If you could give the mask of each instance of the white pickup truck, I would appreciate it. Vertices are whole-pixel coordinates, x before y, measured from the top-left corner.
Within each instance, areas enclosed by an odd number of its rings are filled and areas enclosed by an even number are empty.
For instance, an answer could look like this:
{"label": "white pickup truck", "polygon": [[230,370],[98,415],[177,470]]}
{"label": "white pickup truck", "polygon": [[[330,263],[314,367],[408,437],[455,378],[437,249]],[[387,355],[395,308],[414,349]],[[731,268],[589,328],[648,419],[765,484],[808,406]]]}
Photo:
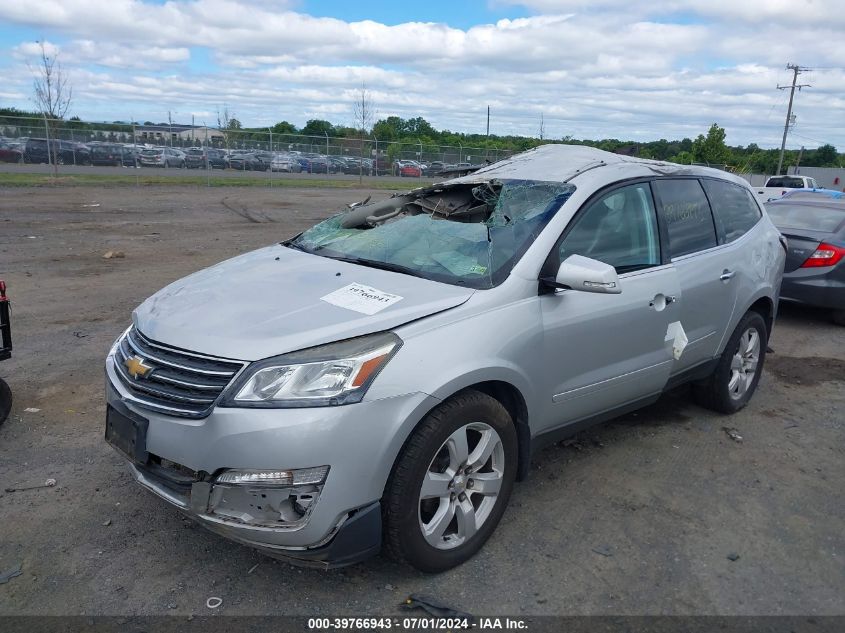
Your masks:
{"label": "white pickup truck", "polygon": [[789,176],[785,175],[770,177],[762,188],[755,188],[755,193],[762,203],[773,199],[778,198],[791,189],[816,189],[818,186],[814,178],[804,176],[796,175]]}

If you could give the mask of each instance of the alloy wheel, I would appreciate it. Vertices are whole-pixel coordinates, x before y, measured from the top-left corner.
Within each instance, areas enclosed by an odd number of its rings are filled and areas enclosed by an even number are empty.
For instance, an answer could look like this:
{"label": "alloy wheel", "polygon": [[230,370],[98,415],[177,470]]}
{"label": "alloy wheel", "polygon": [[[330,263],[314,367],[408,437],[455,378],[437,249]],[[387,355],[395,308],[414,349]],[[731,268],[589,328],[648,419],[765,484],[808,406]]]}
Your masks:
{"label": "alloy wheel", "polygon": [[459,428],[449,436],[436,453],[427,469],[420,489],[418,509],[419,526],[426,541],[437,549],[452,549],[464,544],[474,536],[490,516],[502,487],[505,468],[505,455],[502,441],[496,430],[486,423],[473,422]]}
{"label": "alloy wheel", "polygon": [[761,338],[756,328],[750,327],[744,331],[739,340],[738,348],[731,361],[728,389],[732,399],[737,400],[743,397],[752,383],[756,374],[760,358]]}

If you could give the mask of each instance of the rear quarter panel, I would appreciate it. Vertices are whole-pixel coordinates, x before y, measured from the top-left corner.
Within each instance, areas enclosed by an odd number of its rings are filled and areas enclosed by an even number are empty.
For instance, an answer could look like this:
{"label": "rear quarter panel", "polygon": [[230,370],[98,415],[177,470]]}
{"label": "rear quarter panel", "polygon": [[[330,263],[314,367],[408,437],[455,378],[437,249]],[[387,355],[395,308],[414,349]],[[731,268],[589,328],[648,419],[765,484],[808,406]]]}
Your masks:
{"label": "rear quarter panel", "polygon": [[736,307],[719,346],[720,355],[727,342],[740,320],[752,305],[762,297],[771,300],[773,319],[776,314],[786,255],[780,240],[780,233],[764,211],[761,219],[748,233],[738,240],[740,248],[735,251],[737,259],[735,269],[738,273],[735,280],[738,284],[736,298]]}

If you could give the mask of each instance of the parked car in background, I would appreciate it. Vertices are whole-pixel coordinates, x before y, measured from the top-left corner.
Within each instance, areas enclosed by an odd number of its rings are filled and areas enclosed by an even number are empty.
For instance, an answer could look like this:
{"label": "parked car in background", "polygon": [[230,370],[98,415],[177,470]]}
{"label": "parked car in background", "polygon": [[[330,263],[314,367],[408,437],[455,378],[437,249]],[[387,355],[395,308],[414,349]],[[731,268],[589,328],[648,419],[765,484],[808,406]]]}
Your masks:
{"label": "parked car in background", "polygon": [[280,154],[282,153],[273,155],[270,165],[271,170],[275,172],[294,173],[300,173],[302,170],[300,163],[293,157],[287,154]]}
{"label": "parked car in background", "polygon": [[515,480],[529,475],[531,454],[580,430],[656,401],[664,391],[691,381],[697,401],[725,414],[747,405],[758,384],[777,305],[785,254],[782,238],[743,179],[723,171],[620,156],[584,146],[545,145],[464,177],[358,206],[323,221],[290,240],[239,256],[173,283],[140,305],[106,357],[106,439],[125,457],[137,482],[212,531],[280,558],[327,567],[354,563],[380,551],[429,573],[443,571],[470,559],[493,533],[508,504]]}
{"label": "parked car in background", "polygon": [[199,168],[205,168],[206,166],[205,152],[203,148],[187,148],[185,152],[186,167],[190,169]]}
{"label": "parked car in background", "polygon": [[394,172],[394,168],[392,163],[389,157],[385,155],[377,157],[374,163],[374,168],[377,175],[392,175]]}
{"label": "parked car in background", "polygon": [[206,158],[207,164],[213,169],[225,169],[227,166],[226,154],[221,150],[212,148],[206,148]]}
{"label": "parked car in background", "polygon": [[259,151],[254,154],[256,162],[254,169],[258,171],[270,171],[272,161],[274,157],[274,154],[270,152]]}
{"label": "parked car in background", "polygon": [[771,219],[788,241],[788,250],[780,298],[810,305],[830,309],[834,322],[845,326],[845,195],[841,192],[816,190],[815,192],[801,191],[766,203],[766,209]]}
{"label": "parked car in background", "polygon": [[766,202],[777,198],[791,190],[796,189],[815,189],[819,187],[814,179],[809,177],[797,175],[789,176],[785,175],[769,177],[762,188],[755,188],[755,193],[762,202]]}
{"label": "parked car in background", "polygon": [[122,166],[124,163],[124,146],[117,144],[98,144],[90,145],[90,161],[92,165],[99,166]]}
{"label": "parked car in background", "polygon": [[153,148],[140,151],[139,159],[141,166],[148,166],[165,168],[169,167],[184,168],[186,165],[185,154],[178,150],[171,148]]}
{"label": "parked car in background", "polygon": [[272,157],[271,155],[248,152],[246,153],[239,153],[231,155],[229,159],[229,164],[232,169],[244,171],[266,171],[269,167]]}
{"label": "parked car in background", "polygon": [[327,157],[328,167],[329,173],[343,173],[347,166],[347,163],[345,159],[341,157]]}
{"label": "parked car in background", "polygon": [[189,148],[185,152],[186,168],[215,168],[226,169],[227,163],[224,151],[211,148]]}
{"label": "parked car in background", "polygon": [[312,173],[328,173],[329,163],[325,157],[317,155],[305,155],[303,154],[298,157],[303,172]]}
{"label": "parked car in background", "polygon": [[418,178],[422,176],[422,171],[421,167],[417,164],[411,162],[407,162],[400,166],[398,172],[400,177],[414,177]]}
{"label": "parked car in background", "polygon": [[432,161],[427,167],[424,171],[425,176],[431,176],[439,174],[443,169],[452,166],[442,161]]}
{"label": "parked car in background", "polygon": [[814,189],[793,189],[786,192],[776,200],[786,200],[797,201],[801,200],[818,201],[827,199],[838,200],[845,199],[845,192],[832,189],[820,188]]}
{"label": "parked car in background", "polygon": [[368,158],[352,157],[346,157],[346,164],[342,173],[353,175],[357,175],[361,174],[366,175],[372,175],[373,167],[373,160]]}
{"label": "parked car in background", "polygon": [[23,162],[36,164],[41,163],[49,163],[54,161],[58,164],[74,164],[81,165],[90,163],[90,151],[88,147],[80,143],[53,139],[49,140],[49,153],[47,139],[37,138],[28,138],[23,149]]}
{"label": "parked car in background", "polygon": [[121,148],[121,164],[125,167],[140,167],[140,155],[141,147],[134,145],[123,145]]}
{"label": "parked car in background", "polygon": [[[48,150],[48,143],[47,139],[39,138],[28,138],[24,146],[24,150],[23,154],[24,162],[36,164],[41,163],[48,163],[51,159],[50,150]],[[55,145],[53,151],[55,151]]]}
{"label": "parked car in background", "polygon": [[5,140],[0,141],[0,162],[13,163],[24,163],[24,143],[17,141]]}

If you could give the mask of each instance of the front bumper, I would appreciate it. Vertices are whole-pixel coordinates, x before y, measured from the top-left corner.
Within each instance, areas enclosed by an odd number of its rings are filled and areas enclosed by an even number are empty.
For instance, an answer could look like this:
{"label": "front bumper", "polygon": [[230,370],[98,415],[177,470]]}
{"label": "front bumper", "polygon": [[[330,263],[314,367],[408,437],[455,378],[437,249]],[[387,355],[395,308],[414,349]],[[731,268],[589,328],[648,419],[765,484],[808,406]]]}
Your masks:
{"label": "front bumper", "polygon": [[781,298],[786,300],[795,301],[814,306],[840,310],[845,309],[845,268],[840,266],[823,268],[799,268],[783,275],[783,279],[781,287]]}
{"label": "front bumper", "polygon": [[[115,377],[112,358],[106,362],[108,406],[147,419],[146,450],[157,459],[169,461],[199,475],[192,480],[174,483],[155,469],[132,463],[132,474],[140,484],[214,532],[277,557],[327,567],[354,563],[376,553],[380,547],[381,525],[379,502],[394,461],[411,429],[439,400],[421,392],[338,407],[278,409],[216,408],[203,419],[178,418],[154,412],[136,404]],[[214,487],[214,476],[224,469],[301,469],[329,465],[328,477],[304,520],[291,525],[253,525],[211,512],[208,501]]]}

